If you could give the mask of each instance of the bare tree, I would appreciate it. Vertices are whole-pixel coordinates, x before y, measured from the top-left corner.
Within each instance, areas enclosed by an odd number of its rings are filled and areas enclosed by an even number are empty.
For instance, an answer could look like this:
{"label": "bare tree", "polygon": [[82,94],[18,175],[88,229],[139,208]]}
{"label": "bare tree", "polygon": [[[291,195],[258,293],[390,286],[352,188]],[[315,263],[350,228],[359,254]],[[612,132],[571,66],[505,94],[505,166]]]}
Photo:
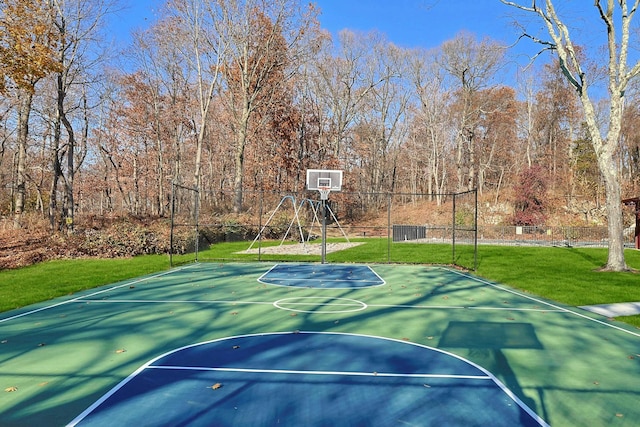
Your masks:
{"label": "bare tree", "polygon": [[499,68],[503,65],[504,53],[504,48],[494,41],[487,39],[478,42],[473,35],[463,32],[443,44],[440,60],[442,68],[454,79],[457,92],[458,139],[456,144],[457,150],[456,160],[457,170],[457,190],[470,190],[477,186],[477,148],[478,142],[476,137],[477,129],[483,108],[483,100],[480,91],[489,87]]}
{"label": "bare tree", "polygon": [[414,87],[417,105],[414,120],[414,132],[418,149],[412,161],[423,159],[426,163],[426,169],[424,173],[426,177],[427,193],[437,193],[436,200],[438,204],[442,203],[442,196],[446,183],[446,160],[447,152],[446,147],[447,139],[446,135],[450,120],[448,109],[450,102],[451,94],[445,90],[444,73],[437,63],[434,52],[415,51],[411,58],[408,77]]}
{"label": "bare tree", "polygon": [[153,203],[155,213],[164,217],[168,204],[167,200],[166,178],[171,173],[175,182],[179,179],[181,168],[181,159],[185,137],[192,129],[188,116],[188,103],[191,99],[188,83],[188,68],[182,64],[179,41],[173,39],[175,32],[171,30],[175,24],[174,19],[168,18],[160,21],[147,31],[134,33],[133,44],[130,55],[139,69],[134,78],[134,83],[144,87],[144,90],[137,94],[131,103],[143,103],[146,114],[142,116],[134,111],[130,120],[136,123],[132,132],[147,135],[153,142],[153,154],[155,158],[148,161],[153,163],[156,174],[154,178],[155,193]]}
{"label": "bare tree", "polygon": [[226,57],[229,38],[230,18],[226,5],[226,1],[204,2],[200,0],[170,0],[167,5],[167,16],[171,18],[174,25],[167,27],[167,31],[173,31],[172,40],[181,43],[183,58],[195,73],[195,81],[199,110],[199,115],[195,121],[195,126],[197,134],[194,177],[194,186],[199,189],[202,175],[202,152],[214,96],[219,84],[224,61]]}
{"label": "bare tree", "polygon": [[311,6],[306,9],[302,9],[299,2],[292,0],[249,0],[238,2],[229,0],[224,3],[230,20],[226,22],[225,32],[229,37],[229,51],[225,71],[226,85],[226,103],[233,118],[231,125],[235,139],[234,211],[239,212],[242,208],[245,147],[257,125],[251,130],[250,124],[258,109],[268,108],[274,102],[274,98],[297,71],[297,67],[308,46],[305,42],[309,28],[315,21],[315,9]]}
{"label": "bare tree", "polygon": [[557,12],[553,0],[532,1],[530,7],[514,1],[501,0],[504,4],[518,9],[535,16],[544,24],[550,39],[545,41],[524,31],[523,36],[531,39],[542,46],[545,50],[552,50],[558,57],[561,72],[576,91],[583,107],[586,124],[597,159],[598,168],[603,177],[606,194],[606,207],[608,219],[608,259],[604,270],[615,271],[623,271],[629,269],[624,258],[623,221],[621,199],[621,186],[617,160],[625,99],[625,92],[630,81],[640,73],[640,61],[629,65],[629,54],[632,32],[631,24],[640,3],[640,0],[595,0],[594,5],[598,12],[606,38],[606,44],[609,105],[608,123],[603,126],[598,120],[596,107],[590,94],[590,89],[596,80],[595,72],[588,69],[586,61],[580,54],[580,50],[572,39],[571,31]]}
{"label": "bare tree", "polygon": [[379,40],[370,50],[364,70],[365,86],[370,88],[364,97],[363,108],[358,114],[355,151],[361,157],[349,163],[362,165],[365,185],[372,192],[394,191],[396,183],[396,172],[398,151],[407,134],[406,110],[409,96],[408,85],[401,79],[406,72],[408,52],[384,40]]}
{"label": "bare tree", "polygon": [[338,35],[338,51],[337,56],[334,51],[333,41],[329,38],[325,38],[318,56],[309,82],[312,87],[316,97],[316,102],[321,112],[321,146],[326,146],[330,155],[336,160],[340,159],[348,148],[343,146],[349,142],[350,128],[354,123],[358,113],[362,109],[365,98],[382,80],[372,81],[367,78],[366,69],[373,47],[381,42],[381,35],[376,33],[357,33],[347,30],[343,30]]}
{"label": "bare tree", "polygon": [[7,93],[12,83],[18,95],[18,127],[17,136],[18,148],[14,206],[15,228],[19,227],[25,206],[26,190],[27,147],[29,130],[29,121],[36,84],[46,76],[61,69],[54,52],[58,42],[53,26],[54,8],[49,0],[30,1],[24,0],[3,0],[0,10],[0,93]]}
{"label": "bare tree", "polygon": [[[53,118],[52,163],[53,174],[49,202],[49,219],[52,229],[66,227],[68,231],[73,230],[75,212],[74,185],[75,176],[87,154],[87,143],[90,125],[90,88],[96,68],[105,59],[97,53],[99,49],[99,32],[104,22],[105,15],[113,8],[111,0],[51,0],[55,11],[53,24],[58,40],[56,58],[62,69],[55,74],[56,98],[56,110]],[[64,224],[56,224],[58,209],[58,180],[62,180],[63,187],[60,217],[64,220]]]}

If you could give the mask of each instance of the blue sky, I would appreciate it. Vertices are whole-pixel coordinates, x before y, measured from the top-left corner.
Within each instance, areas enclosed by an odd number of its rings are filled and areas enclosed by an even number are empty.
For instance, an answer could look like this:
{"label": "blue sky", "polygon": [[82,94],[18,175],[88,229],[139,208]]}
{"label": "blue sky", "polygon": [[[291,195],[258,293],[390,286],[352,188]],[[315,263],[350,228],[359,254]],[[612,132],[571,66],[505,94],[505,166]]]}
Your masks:
{"label": "blue sky", "polygon": [[[522,17],[516,9],[505,5],[498,0],[312,0],[321,10],[320,25],[334,34],[345,28],[364,32],[376,30],[386,35],[388,40],[402,47],[411,48],[415,47],[434,48],[455,37],[460,31],[465,30],[475,35],[479,40],[487,36],[506,45],[513,45],[519,34],[513,25],[516,16]],[[154,20],[158,9],[165,0],[120,0],[129,6],[115,15],[111,21],[110,33],[116,37],[116,42],[123,47],[130,41],[128,35],[132,30],[147,28]],[[593,32],[593,20],[596,12],[591,0],[555,0],[556,8],[564,16],[570,16],[572,20],[569,24],[572,30],[581,30],[584,44],[592,47],[602,45],[601,32]],[[530,58],[540,50],[530,42],[520,42],[516,48],[510,50],[511,58],[521,65],[527,64]],[[534,28],[530,22],[527,27],[529,31],[541,28],[538,22]],[[522,4],[529,4],[531,0],[522,0]],[[543,31],[540,36],[547,39]]]}
{"label": "blue sky", "polygon": [[323,27],[333,32],[346,28],[364,31],[377,30],[387,35],[388,39],[401,47],[436,47],[445,41],[454,38],[456,34],[462,30],[466,30],[481,38],[486,35],[505,42],[516,40],[507,15],[513,11],[496,0],[325,0],[315,0],[322,12],[320,20]]}
{"label": "blue sky", "polygon": [[[436,47],[444,41],[452,38],[463,29],[475,34],[480,38],[488,36],[504,42],[512,42],[515,38],[515,33],[510,24],[512,20],[509,16],[513,11],[496,0],[314,0],[321,10],[320,25],[333,33],[345,28],[362,31],[376,30],[386,34],[389,40],[402,47]],[[164,1],[160,0],[124,0],[129,3],[126,9],[117,13],[113,20],[113,33],[119,42],[126,43],[131,30],[145,28],[154,20],[156,11]]]}

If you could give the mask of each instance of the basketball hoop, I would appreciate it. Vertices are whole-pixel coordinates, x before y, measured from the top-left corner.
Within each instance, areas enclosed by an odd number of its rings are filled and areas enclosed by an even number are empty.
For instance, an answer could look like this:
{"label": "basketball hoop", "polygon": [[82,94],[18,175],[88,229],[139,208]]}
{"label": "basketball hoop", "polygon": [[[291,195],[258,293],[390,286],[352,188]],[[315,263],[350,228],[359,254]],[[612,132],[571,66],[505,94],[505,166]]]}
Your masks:
{"label": "basketball hoop", "polygon": [[318,187],[318,190],[320,194],[321,198],[321,200],[328,200],[328,197],[330,193],[331,189],[330,187]]}
{"label": "basketball hoop", "polygon": [[331,191],[341,191],[343,174],[343,170],[307,169],[306,182],[307,190],[319,192],[321,197],[322,215],[322,243],[321,260],[323,264],[326,262],[326,227],[327,213],[330,209],[327,203],[328,198]]}

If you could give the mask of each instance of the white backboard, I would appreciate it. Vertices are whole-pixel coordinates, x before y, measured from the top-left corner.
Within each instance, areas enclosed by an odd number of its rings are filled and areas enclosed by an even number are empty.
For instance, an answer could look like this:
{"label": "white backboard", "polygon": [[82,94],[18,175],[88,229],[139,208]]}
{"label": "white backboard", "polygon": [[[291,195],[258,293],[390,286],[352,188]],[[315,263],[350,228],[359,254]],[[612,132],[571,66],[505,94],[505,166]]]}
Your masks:
{"label": "white backboard", "polygon": [[307,169],[307,173],[306,182],[308,190],[318,190],[327,187],[332,191],[341,191],[343,172],[344,171],[340,170]]}

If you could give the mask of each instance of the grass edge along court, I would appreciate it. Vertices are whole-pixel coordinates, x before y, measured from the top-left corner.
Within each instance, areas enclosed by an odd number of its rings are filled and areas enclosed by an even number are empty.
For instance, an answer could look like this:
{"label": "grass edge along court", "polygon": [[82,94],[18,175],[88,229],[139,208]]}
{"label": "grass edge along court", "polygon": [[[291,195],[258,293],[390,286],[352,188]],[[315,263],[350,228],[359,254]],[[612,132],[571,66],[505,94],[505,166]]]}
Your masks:
{"label": "grass edge along court", "polygon": [[[370,266],[386,283],[367,289],[315,289],[268,285],[257,281],[274,263],[220,264],[193,264],[127,281],[5,314],[22,316],[0,323],[4,362],[17,390],[5,393],[3,402],[12,408],[6,413],[23,421],[45,413],[65,424],[121,380],[157,356],[179,347],[231,336],[289,331],[330,332],[377,336],[451,351],[491,371],[514,393],[551,425],[630,425],[640,415],[635,413],[638,373],[638,332],[628,326],[542,299],[478,277],[453,270],[419,266],[379,265]],[[273,303],[289,298],[305,298],[297,303],[312,304],[312,310],[292,311]],[[362,310],[333,310],[346,298],[367,306]],[[573,322],[585,323],[578,329]]]}

